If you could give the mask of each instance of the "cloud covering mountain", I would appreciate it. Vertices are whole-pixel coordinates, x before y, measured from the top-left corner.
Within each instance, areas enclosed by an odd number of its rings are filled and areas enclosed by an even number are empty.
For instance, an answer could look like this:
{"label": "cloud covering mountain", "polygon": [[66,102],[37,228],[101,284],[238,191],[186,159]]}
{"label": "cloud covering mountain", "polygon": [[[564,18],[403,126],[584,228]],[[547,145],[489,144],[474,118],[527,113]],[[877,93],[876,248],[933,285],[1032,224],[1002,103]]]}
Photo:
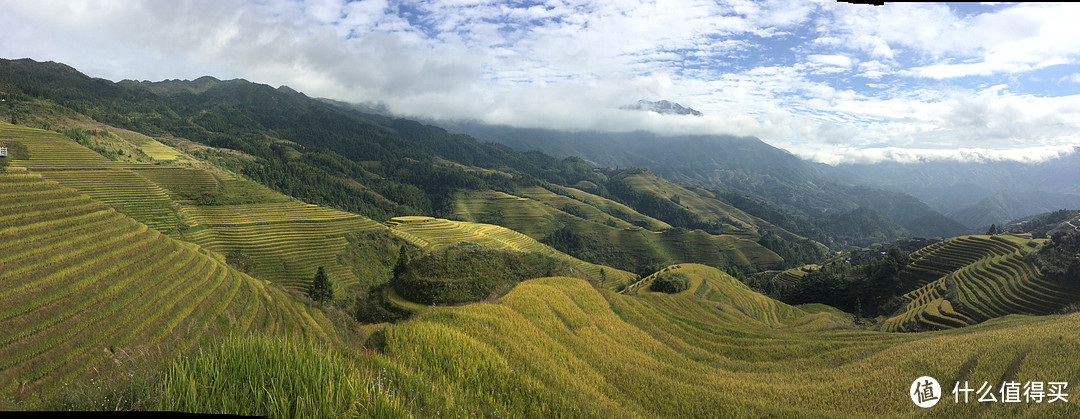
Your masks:
{"label": "cloud covering mountain", "polygon": [[[667,134],[711,134],[752,135],[797,154],[823,162],[893,160],[917,158],[1039,160],[1069,152],[1080,142],[1080,6],[1069,4],[888,4],[878,7],[821,1],[571,1],[524,2],[343,0],[297,1],[293,0],[136,2],[97,0],[83,2],[2,0],[0,57],[62,61],[101,78],[138,80],[193,79],[207,74],[293,87],[310,95],[355,102],[382,101],[398,114],[440,119],[477,119],[488,123],[576,130],[646,130]],[[619,110],[643,97],[668,99],[704,113],[701,118]]]}

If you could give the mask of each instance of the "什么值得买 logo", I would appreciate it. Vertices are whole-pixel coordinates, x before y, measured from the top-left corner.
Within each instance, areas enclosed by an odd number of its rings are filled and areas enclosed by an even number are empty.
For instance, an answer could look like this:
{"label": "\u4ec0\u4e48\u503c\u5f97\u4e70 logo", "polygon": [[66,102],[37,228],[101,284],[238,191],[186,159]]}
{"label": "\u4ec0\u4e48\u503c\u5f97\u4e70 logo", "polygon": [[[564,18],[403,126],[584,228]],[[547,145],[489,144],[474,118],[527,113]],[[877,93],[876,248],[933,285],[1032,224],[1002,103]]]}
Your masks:
{"label": "\u4ec0\u4e48\u503c\u5f97\u4e70 logo", "polygon": [[[966,381],[957,381],[952,391],[954,402],[958,404],[964,404],[971,403],[973,398],[977,403],[1030,403],[1035,404],[1060,402],[1069,403],[1068,382],[1060,381],[1043,382],[1039,381],[1031,381],[1022,383],[1018,381],[1007,381],[998,386],[985,381],[977,390]],[[912,382],[909,392],[909,396],[915,404],[922,408],[928,408],[937,404],[944,396],[941,386],[937,380],[929,376],[922,376]]]}

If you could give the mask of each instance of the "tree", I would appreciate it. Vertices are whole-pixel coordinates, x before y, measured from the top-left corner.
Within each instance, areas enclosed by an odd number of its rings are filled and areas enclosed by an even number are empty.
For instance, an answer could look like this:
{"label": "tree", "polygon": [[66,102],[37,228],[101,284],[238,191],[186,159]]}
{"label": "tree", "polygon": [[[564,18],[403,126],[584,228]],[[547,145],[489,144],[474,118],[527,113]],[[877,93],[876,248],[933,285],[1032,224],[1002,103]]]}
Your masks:
{"label": "tree", "polygon": [[1000,233],[999,229],[997,228],[996,224],[992,224],[986,234],[989,235],[995,235]]}
{"label": "tree", "polygon": [[327,275],[323,266],[319,266],[315,275],[310,289],[309,290],[309,295],[314,301],[321,302],[329,301],[333,299],[333,287]]}
{"label": "tree", "polygon": [[393,273],[394,277],[398,277],[402,275],[405,271],[410,261],[410,259],[405,245],[401,245],[399,252],[399,257],[395,266],[393,269]]}

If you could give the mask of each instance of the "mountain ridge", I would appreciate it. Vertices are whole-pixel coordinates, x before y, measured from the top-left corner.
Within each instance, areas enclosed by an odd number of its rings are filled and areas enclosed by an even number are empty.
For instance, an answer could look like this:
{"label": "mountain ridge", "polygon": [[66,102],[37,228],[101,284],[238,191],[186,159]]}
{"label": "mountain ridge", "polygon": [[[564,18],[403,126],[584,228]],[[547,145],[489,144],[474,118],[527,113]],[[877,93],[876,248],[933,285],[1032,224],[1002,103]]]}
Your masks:
{"label": "mountain ridge", "polygon": [[909,194],[867,186],[845,170],[804,160],[784,150],[776,148],[756,138],[725,135],[663,136],[643,131],[626,133],[572,132],[537,129],[523,129],[466,122],[445,123],[450,130],[468,133],[484,140],[501,142],[519,150],[537,150],[557,156],[578,156],[602,166],[623,167],[646,167],[667,179],[725,193],[737,193],[762,198],[782,208],[807,218],[813,218],[865,208],[877,211],[905,228],[904,236],[947,237],[969,231],[966,227],[950,219]]}

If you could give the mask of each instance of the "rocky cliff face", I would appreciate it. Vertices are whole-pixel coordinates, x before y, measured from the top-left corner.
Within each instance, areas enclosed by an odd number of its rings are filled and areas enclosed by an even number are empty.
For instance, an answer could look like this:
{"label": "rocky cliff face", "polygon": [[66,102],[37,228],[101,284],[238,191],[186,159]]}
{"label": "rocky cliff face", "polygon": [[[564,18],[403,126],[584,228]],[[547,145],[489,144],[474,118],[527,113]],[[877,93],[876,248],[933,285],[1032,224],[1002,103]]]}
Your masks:
{"label": "rocky cliff face", "polygon": [[635,104],[621,107],[621,109],[632,110],[650,111],[665,115],[671,114],[678,115],[684,115],[703,116],[701,112],[691,108],[685,107],[680,104],[666,100],[654,101],[640,100]]}

